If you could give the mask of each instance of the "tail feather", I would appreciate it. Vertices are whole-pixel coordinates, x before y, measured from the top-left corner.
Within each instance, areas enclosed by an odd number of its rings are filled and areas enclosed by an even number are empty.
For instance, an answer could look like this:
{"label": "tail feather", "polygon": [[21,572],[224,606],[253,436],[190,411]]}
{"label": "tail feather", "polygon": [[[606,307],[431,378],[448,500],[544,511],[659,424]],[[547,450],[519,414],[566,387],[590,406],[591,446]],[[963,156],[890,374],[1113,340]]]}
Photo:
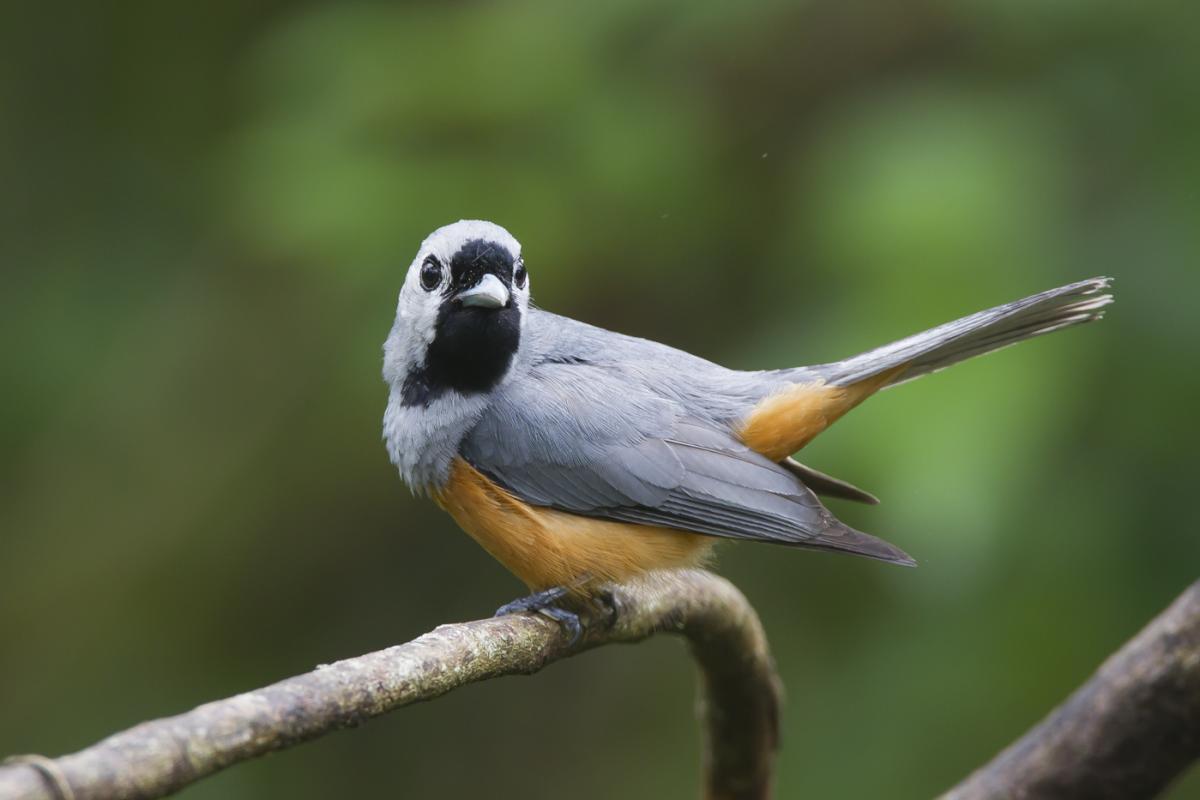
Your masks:
{"label": "tail feather", "polygon": [[879,500],[873,495],[848,482],[819,471],[788,457],[778,463],[796,476],[802,483],[816,494],[827,497],[834,497],[872,505],[878,504]]}
{"label": "tail feather", "polygon": [[1099,277],[1054,289],[971,315],[839,362],[812,367],[830,386],[849,386],[903,365],[908,366],[886,383],[889,387],[932,373],[972,357],[995,351],[1043,334],[1102,318],[1104,308],[1114,300],[1110,292],[1111,278]]}

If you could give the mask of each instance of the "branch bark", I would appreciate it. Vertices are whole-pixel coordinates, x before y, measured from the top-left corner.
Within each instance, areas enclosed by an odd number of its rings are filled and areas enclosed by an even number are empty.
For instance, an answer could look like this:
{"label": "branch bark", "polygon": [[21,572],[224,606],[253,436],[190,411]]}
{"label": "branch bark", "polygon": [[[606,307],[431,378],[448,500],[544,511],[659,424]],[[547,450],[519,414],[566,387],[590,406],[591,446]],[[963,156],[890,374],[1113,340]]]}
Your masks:
{"label": "branch bark", "polygon": [[778,733],[779,683],[758,616],[741,593],[726,580],[701,570],[652,574],[637,582],[612,588],[616,619],[583,616],[584,636],[571,648],[558,624],[537,616],[512,616],[442,626],[406,644],[331,664],[258,690],[203,705],[181,715],[143,723],[81,751],[55,759],[38,758],[0,768],[0,798],[7,800],[96,800],[163,797],[228,766],[350,726],[411,703],[432,699],[463,685],[505,675],[534,673],[550,663],[602,644],[636,642],[663,631],[685,636],[701,671],[704,725],[707,731],[704,760],[706,797],[712,800],[759,800],[769,797]]}
{"label": "branch bark", "polygon": [[[768,798],[776,749],[780,689],[761,625],[745,598],[729,582],[700,570],[654,574],[636,583],[613,588],[616,621],[586,616],[583,640],[572,648],[557,624],[535,616],[509,617],[442,626],[407,644],[332,664],[259,690],[204,705],[179,716],[144,723],[71,755],[0,768],[0,799],[11,800],[89,800],[161,797],[233,764],[349,726],[410,703],[432,699],[465,684],[511,674],[530,674],[557,660],[602,644],[639,641],[661,631],[685,635],[701,671],[705,730],[705,792],[710,800]],[[1118,798],[1135,800],[1155,796],[1200,755],[1200,585],[1198,581],[1098,670],[1090,680],[1029,733],[944,796],[942,800]]]}
{"label": "branch bark", "polygon": [[1155,797],[1190,764],[1200,756],[1200,580],[1100,667],[1094,676],[1032,730],[944,796],[941,800],[999,800],[1011,798],[1026,800],[1136,800]]}

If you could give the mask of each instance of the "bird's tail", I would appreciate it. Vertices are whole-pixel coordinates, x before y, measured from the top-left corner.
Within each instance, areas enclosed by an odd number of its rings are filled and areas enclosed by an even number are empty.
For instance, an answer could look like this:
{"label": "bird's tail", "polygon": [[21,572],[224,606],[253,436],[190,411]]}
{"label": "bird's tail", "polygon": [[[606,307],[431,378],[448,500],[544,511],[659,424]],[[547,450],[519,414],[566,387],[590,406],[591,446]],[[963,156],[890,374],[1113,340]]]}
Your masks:
{"label": "bird's tail", "polygon": [[[929,374],[969,358],[991,352],[1052,331],[1099,319],[1113,298],[1109,291],[1111,278],[1098,277],[1047,291],[962,318],[845,360],[811,368],[830,386],[851,386],[873,378],[881,379],[881,385],[872,389],[895,385]],[[895,374],[885,377],[881,375],[890,371]]]}

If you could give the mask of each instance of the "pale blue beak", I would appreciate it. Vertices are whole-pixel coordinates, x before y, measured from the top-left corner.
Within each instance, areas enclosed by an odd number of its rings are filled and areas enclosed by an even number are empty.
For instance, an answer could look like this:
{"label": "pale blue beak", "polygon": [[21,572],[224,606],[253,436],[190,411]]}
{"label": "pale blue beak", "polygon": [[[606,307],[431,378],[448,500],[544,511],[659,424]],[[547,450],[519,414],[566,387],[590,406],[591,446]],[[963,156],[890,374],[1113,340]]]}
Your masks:
{"label": "pale blue beak", "polygon": [[493,274],[489,273],[484,275],[474,287],[458,293],[456,299],[465,307],[474,307],[496,309],[504,307],[508,304],[510,297],[510,292],[501,280]]}

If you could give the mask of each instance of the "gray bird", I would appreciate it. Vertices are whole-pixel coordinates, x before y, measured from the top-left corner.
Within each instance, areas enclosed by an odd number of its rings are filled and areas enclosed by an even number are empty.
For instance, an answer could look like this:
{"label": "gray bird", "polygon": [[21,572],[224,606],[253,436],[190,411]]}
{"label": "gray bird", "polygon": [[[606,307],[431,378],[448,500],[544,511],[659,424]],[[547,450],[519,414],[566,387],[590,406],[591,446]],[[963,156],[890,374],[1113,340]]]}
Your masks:
{"label": "gray bird", "polygon": [[840,416],[875,392],[1044,333],[1098,319],[1111,300],[1108,277],[1085,280],[977,313],[844,360],[827,364],[765,371],[734,371],[666,345],[605,330],[533,307],[520,243],[503,228],[487,221],[461,221],[437,229],[422,243],[400,291],[395,321],[384,346],[383,376],[390,389],[382,430],[390,458],[413,491],[428,494],[478,542],[535,593],[501,609],[499,614],[532,609],[560,620],[577,636],[578,618],[557,604],[568,593],[587,596],[596,587],[647,571],[702,563],[717,538],[739,539],[855,554],[897,564],[916,564],[902,549],[840,523],[817,498],[817,494],[874,503],[866,492],[801,464],[790,457]]}

